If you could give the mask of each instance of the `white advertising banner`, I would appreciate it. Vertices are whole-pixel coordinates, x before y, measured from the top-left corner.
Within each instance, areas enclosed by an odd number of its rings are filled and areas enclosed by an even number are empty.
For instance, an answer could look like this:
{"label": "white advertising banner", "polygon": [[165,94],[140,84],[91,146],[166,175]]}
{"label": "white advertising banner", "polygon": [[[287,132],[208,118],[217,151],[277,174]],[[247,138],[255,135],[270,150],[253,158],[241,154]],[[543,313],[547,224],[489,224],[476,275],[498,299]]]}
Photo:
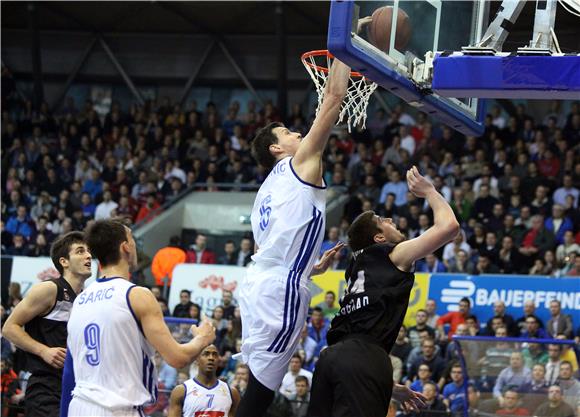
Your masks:
{"label": "white advertising banner", "polygon": [[234,300],[237,300],[238,288],[242,278],[246,275],[247,268],[234,266],[193,264],[179,264],[174,268],[171,288],[168,301],[170,312],[179,302],[179,295],[180,291],[185,289],[191,291],[191,301],[201,306],[204,314],[210,316],[216,306],[221,305],[222,293],[224,289],[232,291],[234,296]]}
{"label": "white advertising banner", "polygon": [[[54,266],[50,257],[34,257],[14,256],[12,259],[12,269],[10,278],[11,282],[16,282],[20,283],[22,296],[24,296],[31,286],[35,284],[49,279],[58,278],[59,274]],[[97,262],[93,260],[92,265],[93,276],[86,282],[85,286],[87,286],[96,278],[97,270]]]}

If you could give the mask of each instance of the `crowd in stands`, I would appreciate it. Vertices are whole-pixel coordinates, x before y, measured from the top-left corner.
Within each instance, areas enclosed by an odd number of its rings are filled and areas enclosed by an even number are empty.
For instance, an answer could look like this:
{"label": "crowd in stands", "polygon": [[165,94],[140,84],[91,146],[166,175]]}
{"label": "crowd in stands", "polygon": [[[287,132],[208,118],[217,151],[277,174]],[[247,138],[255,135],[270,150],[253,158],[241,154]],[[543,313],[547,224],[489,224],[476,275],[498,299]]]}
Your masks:
{"label": "crowd in stands", "polygon": [[[434,124],[421,112],[412,117],[401,104],[388,113],[381,109],[370,115],[365,128],[359,126],[351,134],[341,123],[333,130],[325,155],[325,177],[329,196],[350,195],[341,224],[329,225],[328,240],[342,239],[350,221],[363,210],[373,209],[381,215],[393,218],[401,231],[411,238],[421,233],[433,223],[432,214],[426,203],[409,193],[402,172],[416,164],[451,204],[463,228],[455,241],[418,264],[418,272],[517,273],[565,277],[580,275],[580,102],[571,103],[568,112],[560,111],[560,102],[555,101],[543,118],[529,117],[524,104],[518,104],[516,113],[508,116],[496,105],[485,120],[485,133],[480,137],[465,137],[444,126]],[[124,109],[114,101],[108,113],[99,115],[90,99],[80,106],[69,98],[59,112],[52,114],[45,102],[36,111],[30,101],[3,101],[2,126],[2,253],[17,255],[46,256],[52,240],[63,232],[82,228],[95,219],[121,215],[133,224],[149,220],[159,208],[189,188],[213,191],[223,189],[222,183],[234,184],[227,189],[239,190],[240,184],[260,184],[268,174],[252,160],[249,143],[257,129],[272,121],[284,122],[292,130],[306,133],[313,116],[296,104],[288,116],[281,115],[270,101],[260,110],[253,101],[244,104],[233,101],[223,115],[211,101],[200,109],[194,101],[184,108],[166,99]],[[233,263],[225,248],[212,248],[218,256],[200,260],[204,263]],[[338,253],[334,268],[344,268],[347,250]],[[200,262],[189,256],[187,262]]]}
{"label": "crowd in stands", "polygon": [[[372,209],[382,216],[392,217],[401,231],[410,238],[419,235],[434,222],[429,207],[409,192],[402,172],[416,164],[451,204],[463,228],[454,241],[417,264],[418,272],[488,273],[546,275],[563,278],[580,276],[580,103],[572,103],[567,113],[561,112],[557,101],[541,119],[529,116],[523,103],[509,117],[498,106],[491,109],[482,138],[465,137],[446,127],[433,124],[422,112],[412,116],[401,106],[369,115],[366,130],[359,126],[351,133],[339,124],[331,136],[324,159],[328,196],[349,195],[341,223],[329,225],[322,251],[343,240],[350,223],[361,211]],[[52,114],[45,102],[37,111],[29,101],[2,101],[2,172],[1,241],[3,254],[47,257],[51,242],[61,233],[83,229],[94,220],[119,215],[131,223],[147,222],[157,209],[189,188],[206,191],[239,190],[241,184],[260,184],[268,174],[251,159],[249,142],[257,129],[272,121],[284,121],[291,129],[305,134],[313,117],[296,105],[286,118],[269,102],[261,109],[249,101],[242,113],[240,103],[232,102],[224,115],[213,102],[200,109],[195,101],[184,108],[167,100],[123,109],[115,102],[108,113],[100,116],[90,100],[79,107],[70,98],[58,113]],[[460,302],[458,312],[437,318],[435,300],[430,300],[409,328],[402,327],[391,355],[396,380],[423,392],[429,399],[429,409],[420,415],[460,412],[463,402],[463,369],[457,366],[460,346],[451,339],[452,334],[574,339],[576,345],[502,346],[500,341],[477,357],[484,360],[477,364],[479,378],[469,381],[468,400],[471,411],[518,415],[555,415],[568,417],[569,407],[579,416],[580,387],[576,354],[580,339],[579,324],[561,313],[557,302],[550,303],[552,319],[544,324],[534,313],[534,303],[526,303],[520,319],[507,315],[503,303],[495,303],[493,319],[484,324],[471,314],[468,299]],[[270,412],[272,416],[304,416],[312,374],[319,352],[325,347],[328,325],[337,308],[336,296],[328,292],[324,305],[313,309],[299,347]],[[191,301],[191,293],[182,290],[179,303],[171,313],[159,287],[151,288],[167,316],[200,319],[202,312],[211,317],[218,332],[221,376],[244,393],[249,370],[231,357],[240,350],[241,318],[230,293],[224,291],[222,304],[207,312]],[[184,248],[184,262],[247,266],[254,245],[250,237],[225,243],[224,248],[207,248],[207,236],[199,233],[193,246]],[[2,389],[3,401],[20,402],[24,387],[15,383],[22,369],[12,348],[2,339]],[[158,359],[163,393],[194,373],[195,363],[190,370],[174,370]],[[539,404],[522,404],[523,386],[541,391]],[[345,269],[349,257],[347,248],[337,254],[332,269]],[[186,325],[171,325],[177,340],[189,337]],[[162,398],[147,414],[162,415],[168,397]],[[17,293],[9,303],[19,302]]]}

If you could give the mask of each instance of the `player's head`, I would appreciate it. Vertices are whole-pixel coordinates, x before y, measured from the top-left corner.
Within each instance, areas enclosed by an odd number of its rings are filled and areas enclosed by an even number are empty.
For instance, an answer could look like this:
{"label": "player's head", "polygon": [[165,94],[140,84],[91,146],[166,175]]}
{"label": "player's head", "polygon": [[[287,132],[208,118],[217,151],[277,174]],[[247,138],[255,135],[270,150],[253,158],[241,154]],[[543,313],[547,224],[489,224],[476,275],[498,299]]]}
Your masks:
{"label": "player's head", "polygon": [[91,276],[91,263],[92,257],[85,241],[85,235],[81,232],[69,232],[55,240],[51,247],[50,254],[53,263],[55,267],[61,275],[70,274],[87,278]]}
{"label": "player's head", "polygon": [[86,240],[90,251],[98,260],[102,268],[126,263],[130,269],[134,269],[137,264],[136,244],[130,229],[118,220],[110,219],[96,221],[88,230],[86,236]]}
{"label": "player's head", "polygon": [[377,243],[398,243],[405,240],[405,236],[398,230],[391,218],[385,218],[377,216],[373,211],[366,211],[359,215],[352,223],[348,231],[349,245],[354,253],[355,252]]}
{"label": "player's head", "polygon": [[297,132],[292,132],[281,123],[277,122],[273,122],[258,130],[252,142],[252,154],[259,164],[263,166],[267,169],[271,169],[275,165],[276,161],[286,156],[294,156],[302,139],[302,135]]}
{"label": "player's head", "polygon": [[199,373],[204,375],[207,377],[215,377],[219,359],[219,353],[215,345],[211,344],[205,348],[196,359],[198,366]]}

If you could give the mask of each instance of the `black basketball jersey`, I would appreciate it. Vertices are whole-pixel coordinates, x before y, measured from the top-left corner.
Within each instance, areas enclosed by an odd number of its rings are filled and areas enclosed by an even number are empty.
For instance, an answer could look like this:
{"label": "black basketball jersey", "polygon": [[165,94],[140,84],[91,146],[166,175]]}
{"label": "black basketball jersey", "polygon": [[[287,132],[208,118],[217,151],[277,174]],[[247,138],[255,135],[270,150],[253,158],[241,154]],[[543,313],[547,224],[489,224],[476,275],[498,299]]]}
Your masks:
{"label": "black basketball jersey", "polygon": [[[49,313],[43,316],[37,316],[25,325],[25,331],[35,340],[49,347],[66,347],[67,335],[67,325],[74,301],[76,297],[76,293],[67,281],[62,277],[52,281],[57,285],[57,291],[55,304]],[[42,360],[42,358],[31,353],[27,353],[26,360],[26,369],[34,375],[50,374],[61,376],[63,370],[54,368]]]}
{"label": "black basketball jersey", "polygon": [[414,273],[401,271],[390,260],[389,255],[394,247],[389,244],[375,244],[355,253],[352,258],[345,274],[346,283],[345,294],[340,298],[340,310],[332,321],[330,330],[327,335],[328,344],[332,345],[347,335],[363,334],[377,341],[389,353],[397,336],[407,310],[410,293],[414,283]]}

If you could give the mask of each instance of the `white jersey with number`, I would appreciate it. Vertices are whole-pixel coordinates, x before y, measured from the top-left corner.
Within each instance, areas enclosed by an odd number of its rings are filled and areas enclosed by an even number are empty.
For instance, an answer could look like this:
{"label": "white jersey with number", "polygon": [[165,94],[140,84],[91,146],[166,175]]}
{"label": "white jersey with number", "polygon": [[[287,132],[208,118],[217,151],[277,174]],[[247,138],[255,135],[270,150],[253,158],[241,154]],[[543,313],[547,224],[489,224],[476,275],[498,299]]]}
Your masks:
{"label": "white jersey with number", "polygon": [[182,417],[227,417],[233,402],[231,391],[228,385],[224,382],[218,379],[212,387],[207,387],[203,385],[194,378],[184,382],[185,391],[182,412]]}
{"label": "white jersey with number", "polygon": [[307,183],[298,177],[293,168],[291,157],[286,157],[276,164],[258,191],[251,215],[251,221],[254,238],[258,247],[258,252],[251,258],[259,265],[271,265],[282,266],[303,278],[309,278],[311,270],[318,256],[324,235],[325,226],[326,188]]}
{"label": "white jersey with number", "polygon": [[129,303],[129,291],[136,286],[123,278],[98,279],[76,298],[68,324],[68,338],[67,343],[73,362],[75,385],[73,392],[74,399],[94,403],[109,409],[121,409],[129,407],[138,407],[155,401],[157,393],[157,374],[153,360],[154,350],[145,337]]}

